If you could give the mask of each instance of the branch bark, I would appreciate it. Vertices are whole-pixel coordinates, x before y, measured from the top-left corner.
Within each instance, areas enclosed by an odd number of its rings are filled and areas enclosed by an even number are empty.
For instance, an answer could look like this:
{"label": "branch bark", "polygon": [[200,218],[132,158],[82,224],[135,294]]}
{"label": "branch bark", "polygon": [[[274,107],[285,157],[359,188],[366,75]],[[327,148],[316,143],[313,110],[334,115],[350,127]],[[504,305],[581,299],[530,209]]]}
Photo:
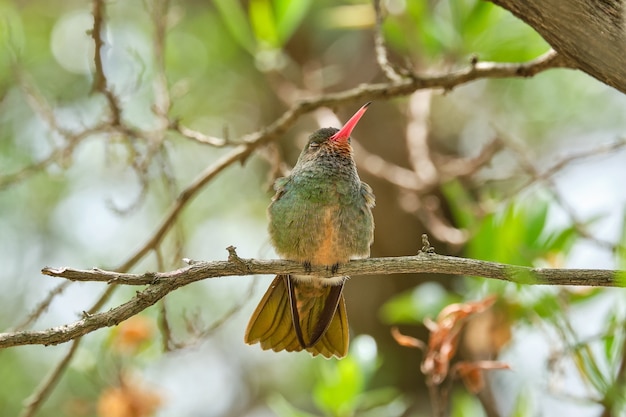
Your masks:
{"label": "branch bark", "polygon": [[[306,271],[302,265],[294,261],[245,259],[239,258],[231,246],[228,261],[194,262],[187,267],[172,271],[159,273],[131,274],[98,269],[82,270],[67,268],[43,268],[42,274],[77,281],[97,281],[112,284],[137,285],[148,285],[145,289],[138,291],[136,296],[125,303],[106,312],[85,315],[82,319],[70,324],[39,331],[25,331],[0,334],[0,348],[31,344],[54,345],[66,342],[101,328],[114,326],[149,307],[176,289],[204,279],[228,276],[243,276],[259,274],[306,274],[327,277],[334,275],[325,267],[312,267],[312,271]],[[595,269],[566,269],[532,268],[421,252],[414,256],[375,258],[356,260],[340,266],[338,274],[353,275],[375,275],[433,273],[474,276],[503,280],[521,284],[544,285],[561,285],[619,287],[626,285],[626,271]]]}
{"label": "branch bark", "polygon": [[508,10],[535,29],[559,54],[565,57],[578,68],[606,84],[626,93],[626,33],[624,29],[625,20],[623,2],[618,0],[488,0]]}

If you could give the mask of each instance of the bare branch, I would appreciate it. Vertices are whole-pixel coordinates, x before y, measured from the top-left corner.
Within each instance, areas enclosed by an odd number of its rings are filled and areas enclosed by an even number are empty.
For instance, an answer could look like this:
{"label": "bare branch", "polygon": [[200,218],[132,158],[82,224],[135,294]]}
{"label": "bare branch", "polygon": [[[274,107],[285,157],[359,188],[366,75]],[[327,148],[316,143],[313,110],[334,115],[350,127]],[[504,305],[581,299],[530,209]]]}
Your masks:
{"label": "bare branch", "polygon": [[[416,91],[426,89],[441,89],[448,91],[457,86],[476,80],[488,78],[529,77],[552,68],[568,68],[568,63],[552,50],[534,60],[524,63],[473,62],[466,68],[441,74],[420,76],[416,75],[387,83],[367,84],[337,93],[326,94],[314,99],[303,100],[296,103],[272,123],[256,132],[243,136],[237,143],[242,143],[221,160],[227,163],[219,167],[215,164],[216,174],[234,162],[243,161],[258,147],[279,138],[303,115],[321,107],[336,107],[343,104],[368,101],[408,95]],[[117,103],[117,98],[109,91],[104,73],[97,70],[94,82],[94,89],[110,95],[109,104],[114,120],[107,124],[103,124],[75,133],[68,132],[59,126],[54,119],[45,118],[52,129],[67,137],[74,139],[68,148],[54,153],[43,161],[15,174],[0,178],[0,186],[5,186],[21,179],[28,173],[35,172],[57,160],[60,153],[71,153],[74,143],[85,137],[101,132],[119,131],[134,137],[148,137],[150,132],[140,132],[122,124],[121,111]],[[100,35],[96,35],[102,28],[102,21],[97,25],[99,19],[103,19],[103,0],[99,0],[94,3],[94,27],[93,31],[94,41],[101,43],[96,48],[96,70],[100,66],[102,72],[102,64],[99,52],[103,45]],[[168,128],[189,138],[216,146],[224,146],[224,139],[210,137],[172,123]],[[197,179],[198,183],[203,185],[214,176],[210,168]],[[203,181],[202,175],[210,175],[210,179]],[[43,116],[49,116],[46,111]]]}
{"label": "bare branch", "polygon": [[158,325],[161,333],[162,339],[162,346],[164,351],[167,352],[172,351],[178,348],[182,344],[174,340],[172,333],[171,328],[168,317],[167,305],[164,298],[159,304],[159,310]]}
{"label": "bare branch", "polygon": [[117,98],[111,90],[103,68],[102,55],[102,50],[104,46],[104,42],[102,38],[102,33],[104,30],[104,22],[106,10],[105,0],[95,0],[93,4],[93,11],[94,23],[91,31],[91,35],[94,41],[95,47],[94,58],[95,72],[92,90],[103,94],[107,101],[112,118],[111,123],[112,126],[119,126],[121,123],[121,115],[122,111]]}
{"label": "bare branch", "polygon": [[23,322],[16,325],[13,330],[22,330],[26,328],[40,317],[48,308],[56,296],[60,295],[65,289],[71,285],[72,281],[66,281],[56,286],[56,287],[49,291],[45,298],[41,301],[33,311],[33,312],[28,315]]}
{"label": "bare branch", "polygon": [[400,80],[402,78],[389,62],[388,57],[388,51],[386,47],[382,27],[384,18],[380,2],[380,0],[373,0],[374,8],[376,17],[375,34],[375,39],[374,37],[375,45],[376,59],[382,71],[389,80],[396,81]]}
{"label": "bare branch", "polygon": [[431,112],[432,96],[432,90],[425,90],[414,93],[410,96],[408,108],[408,120],[406,130],[406,147],[410,164],[416,178],[421,185],[421,188],[430,187],[440,182],[440,174],[432,159],[428,138],[430,131],[429,121]]}
{"label": "bare branch", "polygon": [[474,174],[479,170],[487,165],[500,150],[504,149],[505,144],[500,138],[496,138],[483,146],[478,155],[474,157],[464,158],[453,158],[440,163],[442,167],[439,168],[442,173],[442,182],[446,182],[453,178],[464,177],[468,177]]}
{"label": "bare branch", "polygon": [[588,230],[588,226],[584,221],[580,219],[574,208],[566,200],[558,188],[552,176],[568,164],[576,160],[598,154],[598,155],[622,147],[626,142],[620,141],[610,145],[606,145],[595,150],[586,151],[574,154],[558,162],[543,173],[541,173],[534,163],[528,152],[522,145],[512,141],[508,141],[508,147],[513,150],[518,158],[521,167],[531,179],[521,187],[523,188],[535,182],[542,182],[544,183],[556,202],[567,214],[576,230],[581,236],[593,242],[599,246],[614,252],[621,245],[596,237]]}
{"label": "bare branch", "polygon": [[81,342],[81,338],[76,338],[72,343],[69,350],[44,379],[40,383],[33,393],[25,400],[24,407],[19,417],[31,417],[35,415],[52,391],[65,371]]}
{"label": "bare branch", "polygon": [[127,285],[142,285],[161,286],[166,284],[175,289],[203,279],[230,276],[241,276],[261,274],[291,274],[319,276],[328,278],[337,275],[379,275],[425,273],[477,276],[514,282],[519,284],[618,287],[626,286],[618,277],[623,271],[603,269],[579,269],[535,268],[427,253],[420,253],[413,256],[374,258],[354,260],[340,266],[337,273],[332,273],[327,267],[311,266],[310,271],[297,262],[286,260],[266,260],[238,258],[226,261],[194,262],[189,266],[174,271],[164,272],[150,272],[142,274],[121,273],[99,269],[83,270],[68,268],[53,268],[47,267],[42,270],[42,274],[76,281],[94,281]]}
{"label": "bare branch", "polygon": [[191,139],[198,142],[202,144],[206,144],[217,147],[221,147],[226,145],[227,141],[223,138],[219,138],[211,136],[206,135],[202,133],[181,125],[178,121],[173,121],[175,122],[170,123],[170,129],[177,132],[184,137]]}
{"label": "bare branch", "polygon": [[167,30],[167,16],[169,9],[169,0],[163,0],[150,3],[152,7],[151,12],[155,30],[154,37],[154,52],[156,68],[154,87],[155,101],[153,108],[155,114],[161,118],[165,125],[169,124],[167,120],[167,116],[171,107],[171,99],[167,81],[165,57],[165,50]]}
{"label": "bare branch", "polygon": [[[229,255],[229,261],[195,262],[190,266],[173,271],[161,273],[129,274],[97,269],[88,270],[43,268],[42,274],[77,281],[98,281],[119,284],[148,286],[129,301],[106,312],[86,315],[83,319],[70,324],[40,331],[26,331],[0,334],[0,348],[30,344],[52,345],[66,342],[101,328],[114,326],[149,307],[176,289],[204,279],[226,276],[240,276],[258,274],[307,274],[328,277],[334,275],[325,267],[314,267],[308,272],[301,264],[292,261],[244,259]],[[622,278],[626,271],[591,269],[564,269],[532,268],[421,252],[414,256],[379,258],[352,261],[340,267],[337,273],[348,275],[376,275],[430,273],[475,276],[509,281],[521,284],[617,287],[626,285]]]}
{"label": "bare branch", "polygon": [[[82,339],[78,337],[73,340],[69,350],[67,352],[44,379],[39,384],[31,395],[26,400],[20,417],[30,417],[36,414],[52,391],[57,385],[78,349]],[[113,285],[108,287],[94,304],[85,314],[87,316],[96,312],[105,304],[118,286]]]}

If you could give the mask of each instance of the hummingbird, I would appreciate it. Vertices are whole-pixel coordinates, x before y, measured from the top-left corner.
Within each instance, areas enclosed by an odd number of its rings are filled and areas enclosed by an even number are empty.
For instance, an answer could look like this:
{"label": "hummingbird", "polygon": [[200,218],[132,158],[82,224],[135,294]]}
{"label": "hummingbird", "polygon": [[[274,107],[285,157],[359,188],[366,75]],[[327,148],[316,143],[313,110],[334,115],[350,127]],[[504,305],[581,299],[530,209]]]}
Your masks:
{"label": "hummingbird", "polygon": [[[333,274],[337,273],[340,265],[350,260],[368,257],[373,240],[374,222],[371,210],[376,203],[371,187],[360,180],[350,144],[352,131],[369,106],[367,102],[340,128],[322,128],[311,134],[290,175],[277,179],[274,185],[275,193],[268,208],[270,240],[280,258],[301,262],[307,271],[313,266],[324,266]],[[339,274],[330,278],[294,274],[276,276],[254,312],[247,327],[244,340],[248,344],[260,343],[263,350],[307,351],[314,356],[320,354],[328,359],[334,356],[341,358],[348,353],[349,335],[343,288],[348,277]]]}

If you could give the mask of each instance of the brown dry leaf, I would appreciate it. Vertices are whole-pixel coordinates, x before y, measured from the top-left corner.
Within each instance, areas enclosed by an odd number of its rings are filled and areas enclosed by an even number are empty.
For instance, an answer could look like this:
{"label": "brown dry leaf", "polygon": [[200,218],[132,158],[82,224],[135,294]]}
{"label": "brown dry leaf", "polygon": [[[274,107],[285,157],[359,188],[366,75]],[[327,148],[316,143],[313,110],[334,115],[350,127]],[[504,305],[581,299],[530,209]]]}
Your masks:
{"label": "brown dry leaf", "polygon": [[461,320],[472,314],[480,313],[493,305],[497,298],[495,295],[490,295],[481,300],[473,302],[459,303],[451,304],[443,308],[439,314],[436,322],[443,322],[447,319],[452,320],[456,323]]}
{"label": "brown dry leaf", "polygon": [[410,347],[413,348],[417,348],[423,350],[425,349],[425,344],[421,340],[408,336],[401,334],[397,327],[392,327],[391,332],[392,336],[400,346]]}
{"label": "brown dry leaf", "polygon": [[509,343],[512,337],[512,323],[510,317],[504,313],[500,312],[500,314],[496,314],[495,321],[491,329],[490,335],[494,348],[495,352],[493,357],[497,356],[503,348],[505,346]]}
{"label": "brown dry leaf", "polygon": [[454,371],[460,376],[469,392],[470,391],[475,394],[479,392],[483,389],[485,384],[484,380],[483,371],[485,370],[506,369],[510,369],[509,365],[503,362],[493,361],[476,361],[474,362],[460,362],[454,365]]}
{"label": "brown dry leaf", "polygon": [[93,403],[87,399],[81,398],[71,398],[64,403],[62,407],[62,415],[69,417],[87,417],[93,415]]}
{"label": "brown dry leaf", "polygon": [[484,379],[481,368],[469,367],[463,370],[460,366],[458,369],[459,374],[467,389],[472,393],[476,394],[483,389],[485,384]]}
{"label": "brown dry leaf", "polygon": [[114,331],[112,341],[112,347],[120,353],[134,353],[146,342],[152,338],[154,334],[154,326],[151,320],[150,320],[144,316],[138,315],[130,318],[119,325]]}
{"label": "brown dry leaf", "polygon": [[423,323],[431,331],[426,349],[424,342],[414,338],[400,334],[396,327],[391,330],[394,338],[400,345],[425,350],[424,358],[421,365],[421,371],[430,378],[433,383],[439,384],[445,380],[448,375],[451,361],[456,354],[459,342],[459,335],[467,317],[473,314],[481,313],[495,303],[497,296],[489,296],[482,300],[474,302],[452,304],[445,307],[438,316],[436,322],[426,318]]}
{"label": "brown dry leaf", "polygon": [[450,362],[457,352],[459,341],[459,334],[463,326],[465,320],[468,316],[482,312],[491,306],[496,300],[496,296],[489,296],[482,300],[474,302],[460,303],[451,304],[443,309],[438,316],[436,322],[429,321],[428,327],[431,331],[428,346],[429,348],[421,370],[433,378],[433,382],[440,383],[447,377],[449,369]]}
{"label": "brown dry leaf", "polygon": [[98,400],[97,409],[99,417],[149,417],[154,415],[163,401],[161,395],[154,390],[141,387],[138,380],[123,376],[121,380],[120,386],[106,388],[101,394]]}
{"label": "brown dry leaf", "polygon": [[463,346],[468,358],[475,359],[486,359],[498,357],[502,349],[510,342],[512,335],[512,323],[511,318],[505,307],[496,305],[492,308],[475,315],[468,319],[464,325],[463,339]]}

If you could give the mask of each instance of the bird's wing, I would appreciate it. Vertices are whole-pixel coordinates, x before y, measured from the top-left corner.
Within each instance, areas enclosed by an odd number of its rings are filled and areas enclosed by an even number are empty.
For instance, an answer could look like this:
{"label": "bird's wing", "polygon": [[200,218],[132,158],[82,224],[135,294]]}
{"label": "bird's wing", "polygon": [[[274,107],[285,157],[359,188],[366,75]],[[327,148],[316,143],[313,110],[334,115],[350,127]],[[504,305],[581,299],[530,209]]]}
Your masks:
{"label": "bird's wing", "polygon": [[290,177],[281,177],[275,180],[273,187],[276,192],[271,201],[275,201],[282,197],[282,196],[286,191],[288,185],[291,179]]}
{"label": "bird's wing", "polygon": [[375,196],[374,196],[372,188],[366,183],[361,181],[361,194],[363,197],[368,208],[373,208],[375,205]]}

